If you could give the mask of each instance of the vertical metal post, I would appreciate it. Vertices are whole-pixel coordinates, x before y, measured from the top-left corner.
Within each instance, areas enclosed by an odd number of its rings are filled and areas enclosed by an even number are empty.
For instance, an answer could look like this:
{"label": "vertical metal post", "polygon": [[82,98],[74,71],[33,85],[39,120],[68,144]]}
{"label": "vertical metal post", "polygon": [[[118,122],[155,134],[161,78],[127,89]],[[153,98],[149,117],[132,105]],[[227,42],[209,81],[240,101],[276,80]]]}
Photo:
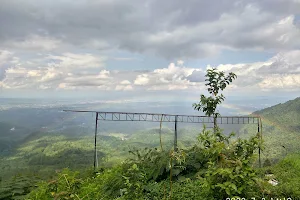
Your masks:
{"label": "vertical metal post", "polygon": [[261,138],[261,143],[262,141],[262,137],[263,131],[263,127],[261,117],[260,120],[260,124],[261,128],[260,126]]}
{"label": "vertical metal post", "polygon": [[177,151],[177,117],[178,117],[176,114],[175,119],[175,128],[174,141],[174,151]]}
{"label": "vertical metal post", "polygon": [[[261,169],[261,148],[260,147],[261,143],[260,142],[259,149],[259,166]],[[260,135],[261,134],[260,131],[260,118],[257,119],[258,123],[258,134]]]}
{"label": "vertical metal post", "polygon": [[262,146],[262,142],[264,141],[262,141],[263,127],[261,118],[259,118],[260,122],[260,142]]}
{"label": "vertical metal post", "polygon": [[95,128],[95,132],[94,145],[94,172],[98,166],[97,151],[97,136],[98,120],[98,111],[96,114]]}

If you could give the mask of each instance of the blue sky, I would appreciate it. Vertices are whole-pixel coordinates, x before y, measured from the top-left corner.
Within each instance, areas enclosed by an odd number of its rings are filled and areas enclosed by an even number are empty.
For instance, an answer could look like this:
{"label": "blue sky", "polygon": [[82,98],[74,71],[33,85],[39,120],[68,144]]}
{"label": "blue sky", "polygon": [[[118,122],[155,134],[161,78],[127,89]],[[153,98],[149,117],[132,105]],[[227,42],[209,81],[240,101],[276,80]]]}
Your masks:
{"label": "blue sky", "polygon": [[137,100],[188,101],[198,98],[201,93],[205,93],[204,75],[207,68],[214,67],[227,73],[231,71],[237,73],[238,79],[224,92],[232,102],[239,99],[260,99],[262,95],[270,99],[294,98],[300,94],[300,2],[296,0],[231,0],[193,1],[167,0],[162,2],[157,0],[110,0],[78,0],[74,1],[66,0],[30,0],[20,2],[16,0],[5,0],[1,3],[0,14],[0,56],[0,97],[84,98]]}

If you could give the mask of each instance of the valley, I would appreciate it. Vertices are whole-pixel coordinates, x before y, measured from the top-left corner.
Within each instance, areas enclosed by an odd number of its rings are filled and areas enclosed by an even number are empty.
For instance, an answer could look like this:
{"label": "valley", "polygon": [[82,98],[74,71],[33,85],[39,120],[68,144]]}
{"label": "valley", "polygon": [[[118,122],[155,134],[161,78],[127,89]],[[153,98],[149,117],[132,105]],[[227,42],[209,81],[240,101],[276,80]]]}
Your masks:
{"label": "valley", "polygon": [[[55,107],[53,108],[23,108],[1,111],[0,115],[3,122],[0,123],[0,165],[1,173],[0,173],[2,189],[0,191],[0,199],[11,195],[10,192],[14,191],[15,183],[13,184],[12,180],[22,179],[24,181],[30,181],[32,186],[41,180],[48,179],[55,176],[56,172],[66,168],[73,170],[79,171],[84,174],[87,169],[93,170],[94,143],[94,132],[93,115],[76,115],[60,111],[65,107]],[[133,155],[128,153],[140,149],[151,148],[160,149],[159,128],[159,123],[155,124],[147,123],[143,122],[134,124],[130,122],[125,123],[107,122],[100,121],[98,135],[97,152],[99,167],[104,169],[113,167],[118,165],[126,160],[133,158]],[[294,155],[299,152],[300,147],[298,142],[300,138],[299,133],[298,119],[300,119],[300,97],[294,100],[255,112],[251,115],[262,117],[264,148],[262,152],[262,159],[264,167],[276,166],[284,159]],[[197,143],[196,139],[203,127],[202,125],[181,124],[178,133],[178,147],[181,149],[188,149]],[[238,126],[225,127],[224,132],[228,135],[232,130],[236,133],[233,139],[241,138],[245,139],[255,135],[258,128],[254,125],[242,125]],[[164,123],[161,131],[162,137],[163,148],[171,150],[173,145],[174,129],[173,124]],[[21,197],[27,190],[23,188],[18,192]],[[12,120],[12,116],[16,116],[15,113],[22,113]],[[258,158],[256,153],[256,164]]]}

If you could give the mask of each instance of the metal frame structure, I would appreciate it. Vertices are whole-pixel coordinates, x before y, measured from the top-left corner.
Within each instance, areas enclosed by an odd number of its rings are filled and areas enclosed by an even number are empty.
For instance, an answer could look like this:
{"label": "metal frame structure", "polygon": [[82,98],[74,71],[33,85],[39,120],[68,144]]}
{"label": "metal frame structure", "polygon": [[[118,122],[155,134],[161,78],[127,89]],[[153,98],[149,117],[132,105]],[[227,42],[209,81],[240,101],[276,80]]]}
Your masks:
{"label": "metal frame structure", "polygon": [[[157,122],[175,122],[174,143],[174,150],[177,150],[177,123],[195,123],[210,124],[214,124],[214,118],[206,116],[186,115],[159,114],[157,113],[142,113],[120,112],[111,112],[99,111],[77,110],[64,110],[62,111],[69,112],[92,113],[96,113],[95,122],[95,127],[94,150],[94,169],[98,168],[97,149],[97,140],[98,122],[99,120],[106,121],[134,121]],[[258,130],[258,134],[259,132],[262,141],[262,122],[260,117],[256,116],[221,116],[217,118],[217,124],[257,124]],[[259,147],[259,165],[261,168],[261,150]]]}

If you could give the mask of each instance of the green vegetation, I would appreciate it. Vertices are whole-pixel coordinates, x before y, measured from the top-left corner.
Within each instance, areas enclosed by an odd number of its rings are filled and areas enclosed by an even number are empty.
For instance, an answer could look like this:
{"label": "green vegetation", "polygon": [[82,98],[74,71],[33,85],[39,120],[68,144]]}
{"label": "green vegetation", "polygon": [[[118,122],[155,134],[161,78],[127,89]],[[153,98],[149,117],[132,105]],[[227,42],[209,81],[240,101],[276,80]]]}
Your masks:
{"label": "green vegetation", "polygon": [[274,177],[279,183],[276,187],[272,187],[268,184],[267,190],[278,195],[279,196],[286,197],[290,197],[294,199],[300,199],[300,189],[299,191],[300,185],[300,155],[298,152],[297,154],[293,154],[289,155],[277,164],[277,165],[265,168],[265,171],[269,173],[274,174]]}
{"label": "green vegetation", "polygon": [[[92,165],[93,161],[94,141],[94,137],[92,134],[85,136],[74,136],[57,133],[58,134],[43,132],[34,132],[26,137],[17,147],[8,152],[0,153],[0,177],[4,180],[19,174],[19,171],[26,175],[34,172],[40,176],[46,178],[51,173],[58,169],[67,168],[65,167],[76,170],[80,170]],[[104,167],[112,166],[121,162],[129,157],[128,151],[133,148],[143,148],[147,147],[152,148],[159,148],[159,142],[159,129],[148,129],[146,130],[141,130],[129,135],[115,133],[104,135],[101,132],[98,138],[98,155],[99,163]],[[184,148],[194,143],[192,140],[196,135],[194,129],[179,129],[178,133],[179,137],[178,147]],[[173,144],[173,133],[170,129],[163,127],[162,132],[163,145],[170,148]]]}
{"label": "green vegetation", "polygon": [[268,128],[269,129],[273,129],[277,127],[286,130],[293,132],[297,131],[298,133],[300,130],[300,97],[297,98],[289,101],[285,103],[276,105],[253,113],[260,116],[264,119],[267,120],[266,124]]}
{"label": "green vegetation", "polygon": [[4,180],[0,180],[0,199],[24,199],[29,192],[35,188],[34,186],[40,181],[42,180],[33,174],[27,176],[19,174],[12,177],[11,179],[3,181]]}
{"label": "green vegetation", "polygon": [[237,77],[234,73],[230,72],[226,77],[224,72],[220,72],[215,68],[212,69],[208,69],[207,72],[205,81],[209,81],[204,85],[208,86],[207,90],[208,92],[211,96],[206,97],[205,95],[201,94],[200,97],[200,102],[197,104],[193,104],[194,109],[199,111],[199,110],[203,111],[206,115],[207,116],[212,116],[217,117],[221,115],[216,111],[218,105],[222,103],[225,99],[224,95],[223,94],[219,94],[220,90],[222,91]]}
{"label": "green vegetation", "polygon": [[197,104],[193,104],[194,109],[199,111],[200,110],[208,116],[213,116],[214,118],[214,129],[216,129],[217,128],[216,119],[221,114],[216,111],[218,105],[222,103],[225,99],[224,95],[223,94],[219,94],[220,90],[222,91],[237,77],[234,73],[230,72],[226,77],[224,72],[220,72],[215,68],[212,69],[208,69],[206,75],[204,76],[208,78],[204,81],[208,81],[209,82],[204,85],[208,86],[207,90],[208,92],[211,96],[206,97],[204,94],[200,95],[200,102]]}
{"label": "green vegetation", "polygon": [[[300,148],[299,141],[300,137],[299,132],[300,134],[299,122],[300,124],[300,97],[285,103],[276,105],[253,113],[254,116],[261,116],[262,120],[263,127],[262,134],[264,142],[264,150],[262,153],[262,159],[274,165],[290,153],[295,153],[299,152]],[[245,125],[240,131],[240,138],[248,138],[251,133],[257,131],[257,127],[249,125]]]}
{"label": "green vegetation", "polygon": [[[5,146],[0,152],[0,199],[100,199],[104,200],[159,199],[172,200],[191,199],[208,200],[232,198],[260,199],[285,198],[300,199],[300,161],[299,142],[300,97],[292,101],[259,111],[253,114],[262,116],[264,144],[260,140],[261,133],[257,133],[257,127],[246,125],[240,129],[238,138],[233,134],[227,135],[215,125],[213,132],[204,127],[201,131],[194,129],[178,129],[178,149],[174,150],[173,141],[173,131],[166,127],[155,128],[136,131],[132,134],[118,133],[103,133],[98,135],[98,150],[99,168],[95,171],[91,168],[93,161],[93,134],[71,136],[71,134],[37,132],[26,134],[14,141],[5,134],[0,135],[3,144],[14,144]],[[216,108],[226,98],[218,92],[222,90],[237,77],[232,72],[228,76],[213,69],[207,72],[208,92],[213,95],[209,97],[201,96],[199,104],[193,104],[194,108],[205,112],[210,116],[216,117],[220,115]],[[263,168],[257,168],[257,156],[258,149],[263,147]],[[0,127],[8,133],[11,126],[0,122]]]}
{"label": "green vegetation", "polygon": [[37,189],[31,192],[29,198],[32,199],[50,199],[54,198],[89,199],[189,199],[193,196],[197,199],[220,199],[237,196],[251,198],[257,190],[256,177],[255,171],[251,166],[252,161],[255,151],[258,147],[258,137],[254,136],[249,140],[239,140],[233,143],[229,143],[230,136],[223,135],[219,130],[214,133],[208,130],[203,129],[202,133],[198,136],[196,144],[190,148],[185,150],[181,149],[177,151],[170,150],[166,151],[162,151],[154,149],[132,150],[130,153],[134,156],[121,164],[110,168],[101,169],[95,176],[91,175],[85,178],[78,178],[78,173],[66,170],[58,174],[56,178],[49,182],[42,182]]}

